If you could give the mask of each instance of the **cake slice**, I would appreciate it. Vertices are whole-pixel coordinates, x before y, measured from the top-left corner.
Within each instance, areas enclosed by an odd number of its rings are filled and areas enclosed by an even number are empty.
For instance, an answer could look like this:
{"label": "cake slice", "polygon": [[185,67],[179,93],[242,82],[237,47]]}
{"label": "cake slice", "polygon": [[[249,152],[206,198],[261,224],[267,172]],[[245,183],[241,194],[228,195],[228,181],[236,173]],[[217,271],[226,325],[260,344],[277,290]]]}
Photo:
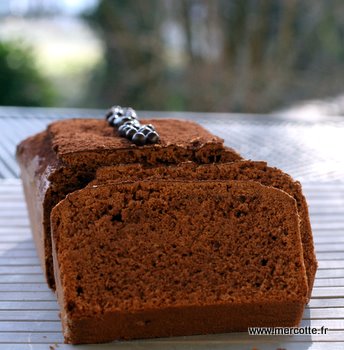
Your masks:
{"label": "cake slice", "polygon": [[54,277],[51,248],[50,219],[51,209],[69,193],[81,188],[94,178],[96,170],[103,166],[114,165],[122,163],[163,164],[170,164],[187,161],[202,163],[237,160],[242,159],[234,150],[224,147],[223,140],[213,135],[194,122],[169,119],[161,120],[142,120],[142,123],[154,124],[160,135],[160,143],[141,147],[136,146],[126,139],[119,137],[116,130],[108,125],[105,120],[91,119],[69,119],[55,122],[48,126],[47,130],[23,141],[17,148],[17,157],[20,167],[33,235],[44,273],[50,287],[54,289]]}
{"label": "cake slice", "polygon": [[138,181],[144,179],[158,179],[162,180],[166,179],[187,180],[227,180],[256,181],[264,185],[274,187],[283,190],[296,200],[300,221],[300,231],[306,270],[308,282],[309,298],[310,299],[317,268],[317,263],[314,248],[312,232],[310,223],[307,203],[302,191],[301,185],[298,181],[294,181],[290,176],[279,169],[267,166],[266,162],[249,161],[245,160],[230,163],[208,164],[201,165],[189,162],[176,165],[150,167],[139,164],[123,165],[119,165],[115,167],[104,167],[97,170],[96,179],[89,184],[94,185],[109,182]]}
{"label": "cake slice", "polygon": [[299,227],[299,218],[295,200],[283,191],[248,181],[152,181],[98,185],[73,192],[53,208],[51,216],[54,268],[65,341],[73,344],[106,342],[117,339],[128,339],[216,333],[236,331],[247,331],[247,327],[284,327],[297,326],[301,319],[308,292]]}

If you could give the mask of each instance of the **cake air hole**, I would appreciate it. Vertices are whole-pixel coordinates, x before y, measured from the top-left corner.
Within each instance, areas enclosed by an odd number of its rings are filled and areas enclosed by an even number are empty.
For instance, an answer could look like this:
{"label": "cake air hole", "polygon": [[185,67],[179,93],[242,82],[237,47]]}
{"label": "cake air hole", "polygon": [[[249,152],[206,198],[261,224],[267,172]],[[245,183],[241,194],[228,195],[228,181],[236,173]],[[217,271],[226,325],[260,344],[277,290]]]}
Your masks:
{"label": "cake air hole", "polygon": [[261,261],[261,265],[264,266],[266,266],[268,262],[268,260],[266,259],[262,259]]}
{"label": "cake air hole", "polygon": [[120,213],[117,214],[112,216],[112,217],[111,221],[113,222],[117,221],[120,222],[124,221],[122,219],[122,217]]}

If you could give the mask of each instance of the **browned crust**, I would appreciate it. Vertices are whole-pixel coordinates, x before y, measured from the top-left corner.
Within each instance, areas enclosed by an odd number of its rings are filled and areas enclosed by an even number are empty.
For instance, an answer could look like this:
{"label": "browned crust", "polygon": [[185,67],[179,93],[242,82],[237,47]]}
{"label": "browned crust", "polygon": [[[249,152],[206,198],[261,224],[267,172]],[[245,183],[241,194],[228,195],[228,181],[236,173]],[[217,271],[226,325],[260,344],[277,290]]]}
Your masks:
{"label": "browned crust", "polygon": [[92,319],[68,320],[64,327],[65,342],[75,344],[109,342],[115,340],[124,340],[193,335],[235,332],[247,332],[248,327],[277,327],[296,327],[300,324],[305,304],[301,302],[271,302],[269,303],[248,303],[233,305],[198,306],[183,308],[169,308],[158,310],[128,313],[113,312]]}
{"label": "browned crust", "polygon": [[65,160],[65,156],[80,152],[107,151],[118,150],[122,149],[129,150],[142,150],[146,153],[148,149],[154,149],[165,148],[171,146],[177,146],[184,149],[199,149],[210,143],[222,147],[223,141],[221,138],[215,136],[198,124],[190,121],[170,119],[164,119],[156,120],[148,119],[140,121],[143,124],[154,124],[160,136],[160,143],[153,145],[147,145],[142,147],[138,147],[125,138],[117,137],[117,131],[104,120],[94,119],[69,119],[55,122],[49,125],[48,130],[52,137],[52,145],[59,158]]}
{"label": "browned crust", "polygon": [[50,143],[49,138],[46,132],[42,132],[25,140],[18,145],[16,155],[21,171],[21,175],[29,216],[32,234],[44,274],[49,284],[52,284],[48,267],[50,258],[48,247],[51,238],[47,234],[47,225],[50,230],[50,217],[46,219],[44,211],[46,189],[49,188],[49,182],[46,177],[41,175],[49,165],[54,165],[52,149]]}

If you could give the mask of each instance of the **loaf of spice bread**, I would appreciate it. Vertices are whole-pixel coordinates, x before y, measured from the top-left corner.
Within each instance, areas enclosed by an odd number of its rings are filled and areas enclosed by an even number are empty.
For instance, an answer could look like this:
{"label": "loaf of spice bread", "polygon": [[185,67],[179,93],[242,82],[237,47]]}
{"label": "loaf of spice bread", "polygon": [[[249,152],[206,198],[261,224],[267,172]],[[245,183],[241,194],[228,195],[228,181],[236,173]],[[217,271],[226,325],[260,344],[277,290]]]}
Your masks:
{"label": "loaf of spice bread", "polygon": [[163,166],[150,166],[139,164],[123,165],[104,167],[97,170],[95,179],[89,185],[94,185],[112,182],[135,181],[139,181],[143,179],[151,179],[164,180],[168,179],[181,180],[228,180],[255,181],[267,186],[275,187],[286,192],[296,200],[300,223],[300,231],[308,283],[309,291],[309,299],[313,286],[317,265],[307,203],[302,191],[301,185],[298,181],[294,181],[289,175],[274,167],[269,167],[266,162],[244,160],[228,163],[197,164],[192,162],[186,162],[175,165]]}
{"label": "loaf of spice bread", "polygon": [[251,181],[197,181],[148,181],[96,185],[73,192],[53,208],[51,218],[56,286],[56,290],[61,310],[62,324],[66,342],[77,344],[105,342],[117,339],[129,339],[246,331],[248,327],[296,327],[301,320],[308,293],[308,288],[299,229],[299,217],[295,200],[283,191]]}
{"label": "loaf of spice bread", "polygon": [[244,160],[237,152],[223,145],[223,140],[213,135],[195,123],[170,119],[141,121],[148,124],[152,123],[159,133],[159,142],[155,144],[135,145],[104,121],[91,119],[73,119],[54,122],[43,132],[27,139],[18,146],[17,153],[34,239],[49,286],[56,290],[61,308],[61,316],[66,342],[77,343],[103,342],[113,340],[197,334],[247,330],[248,326],[296,326],[300,321],[305,303],[309,300],[317,267],[307,206],[300,183],[278,169],[270,167],[265,163]]}
{"label": "loaf of spice bread", "polygon": [[242,159],[238,153],[223,145],[223,140],[213,135],[194,122],[169,119],[161,120],[143,120],[142,123],[153,123],[159,132],[161,140],[158,144],[147,145],[140,147],[133,144],[127,139],[119,137],[117,131],[104,120],[92,119],[69,119],[55,122],[48,126],[47,130],[25,140],[17,146],[17,157],[20,167],[33,235],[42,267],[48,283],[51,288],[55,289],[51,245],[50,214],[53,207],[69,193],[81,188],[94,179],[96,170],[104,166],[126,163],[157,164],[173,164],[186,161],[198,163],[229,162]]}

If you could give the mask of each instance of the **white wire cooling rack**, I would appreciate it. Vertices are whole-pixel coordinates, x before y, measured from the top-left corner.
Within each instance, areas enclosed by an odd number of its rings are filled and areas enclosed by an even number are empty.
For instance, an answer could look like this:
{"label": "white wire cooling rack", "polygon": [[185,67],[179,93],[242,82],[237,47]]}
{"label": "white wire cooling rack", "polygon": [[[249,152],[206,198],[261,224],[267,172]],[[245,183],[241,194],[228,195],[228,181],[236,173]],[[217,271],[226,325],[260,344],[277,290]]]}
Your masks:
{"label": "white wire cooling rack", "polygon": [[307,336],[250,336],[246,333],[229,334],[124,342],[116,342],[111,344],[75,347],[63,344],[58,306],[55,296],[46,285],[31,236],[25,202],[23,196],[20,179],[0,180],[0,349],[8,350],[37,349],[75,349],[79,350],[94,349],[172,349],[176,350],[201,348],[206,349],[271,350],[282,349],[292,350],[343,349],[344,343],[344,183],[304,183],[304,188],[310,207],[312,224],[319,266],[312,298],[304,313],[302,326],[319,328],[324,327],[329,329],[328,334]]}
{"label": "white wire cooling rack", "polygon": [[46,124],[58,118],[81,117],[101,117],[104,111],[13,108],[0,108],[0,321],[0,350],[75,349],[79,350],[108,349],[151,349],[186,350],[197,349],[280,350],[317,350],[321,349],[344,350],[344,181],[344,158],[341,153],[344,148],[344,118],[326,118],[316,121],[284,119],[277,116],[250,116],[215,114],[142,112],[142,116],[185,118],[197,121],[214,133],[224,138],[227,145],[236,148],[244,157],[259,160],[267,160],[270,165],[278,166],[301,181],[310,207],[311,219],[319,265],[312,298],[303,315],[302,326],[318,328],[325,327],[329,329],[328,334],[288,336],[250,336],[246,333],[242,333],[172,338],[140,341],[116,342],[108,344],[75,346],[63,344],[58,307],[55,296],[47,287],[39,264],[31,234],[17,166],[14,157],[15,145],[22,139],[45,128]]}

